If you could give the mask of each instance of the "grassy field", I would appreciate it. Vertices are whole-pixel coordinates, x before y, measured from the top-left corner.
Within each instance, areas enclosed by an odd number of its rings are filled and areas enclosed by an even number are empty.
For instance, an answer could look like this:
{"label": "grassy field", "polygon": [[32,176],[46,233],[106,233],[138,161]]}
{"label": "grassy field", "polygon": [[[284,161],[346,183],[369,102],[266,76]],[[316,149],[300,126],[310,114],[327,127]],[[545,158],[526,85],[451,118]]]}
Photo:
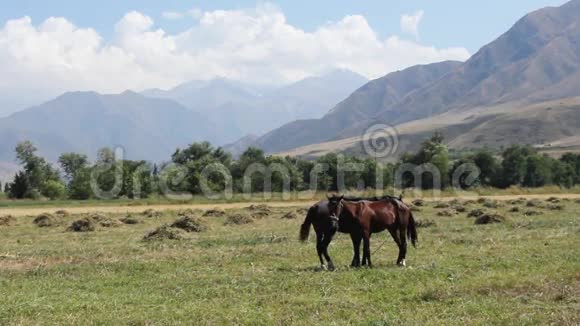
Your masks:
{"label": "grassy field", "polygon": [[[312,236],[308,243],[300,243],[296,237],[305,213],[298,208],[272,208],[248,224],[224,224],[228,217],[237,214],[256,215],[256,211],[240,208],[226,211],[226,216],[202,217],[203,211],[190,212],[210,228],[198,233],[175,233],[186,238],[179,240],[143,241],[143,235],[178,218],[176,212],[164,211],[158,216],[132,215],[138,224],[122,224],[112,227],[98,226],[95,231],[80,233],[67,231],[67,227],[82,216],[75,215],[57,218],[55,226],[41,228],[33,224],[34,216],[16,218],[0,227],[0,324],[120,324],[143,325],[170,324],[367,324],[371,325],[406,324],[550,324],[577,325],[580,321],[580,205],[570,198],[549,202],[545,200],[505,202],[494,201],[444,204],[429,202],[417,208],[415,215],[421,223],[418,248],[409,250],[406,268],[395,267],[396,248],[390,239],[373,256],[374,269],[350,269],[351,241],[347,235],[339,235],[331,245],[330,253],[337,265],[335,273],[319,270]],[[479,207],[507,218],[503,223],[478,225],[466,214]],[[374,235],[371,245],[374,252],[386,238],[386,234]],[[295,213],[295,219],[280,218],[287,213]],[[115,222],[125,214],[107,216]],[[517,206],[520,212],[509,212]]]}

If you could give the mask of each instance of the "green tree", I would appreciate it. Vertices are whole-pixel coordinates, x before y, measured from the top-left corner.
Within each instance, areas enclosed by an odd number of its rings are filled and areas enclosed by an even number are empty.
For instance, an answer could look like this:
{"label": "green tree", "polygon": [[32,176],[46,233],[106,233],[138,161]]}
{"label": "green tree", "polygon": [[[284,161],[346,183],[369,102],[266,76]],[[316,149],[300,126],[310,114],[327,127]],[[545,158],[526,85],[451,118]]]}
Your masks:
{"label": "green tree", "polygon": [[88,163],[88,159],[86,155],[74,153],[65,153],[59,156],[58,161],[67,179],[71,180],[78,171],[87,167]]}
{"label": "green tree", "polygon": [[43,195],[47,197],[52,200],[59,199],[63,198],[66,194],[66,190],[65,186],[62,182],[53,180],[49,180],[44,186],[43,193]]}

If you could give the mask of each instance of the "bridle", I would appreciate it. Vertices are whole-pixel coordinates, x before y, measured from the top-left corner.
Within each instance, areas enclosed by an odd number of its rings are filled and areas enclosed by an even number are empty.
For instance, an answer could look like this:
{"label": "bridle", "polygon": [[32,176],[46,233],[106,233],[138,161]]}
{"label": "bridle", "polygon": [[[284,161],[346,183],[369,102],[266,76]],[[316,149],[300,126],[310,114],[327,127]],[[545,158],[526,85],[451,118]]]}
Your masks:
{"label": "bridle", "polygon": [[341,198],[338,202],[334,214],[330,214],[330,220],[338,223],[339,221],[339,216],[341,215],[343,207],[343,198]]}

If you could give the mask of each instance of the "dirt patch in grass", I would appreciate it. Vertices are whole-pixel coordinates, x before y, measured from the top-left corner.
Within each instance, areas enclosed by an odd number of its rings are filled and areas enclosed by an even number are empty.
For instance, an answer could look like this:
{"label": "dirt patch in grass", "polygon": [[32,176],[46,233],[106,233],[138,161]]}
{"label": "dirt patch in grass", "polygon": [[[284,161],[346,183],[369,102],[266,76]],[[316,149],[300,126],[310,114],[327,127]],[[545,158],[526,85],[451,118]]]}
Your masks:
{"label": "dirt patch in grass", "polygon": [[7,216],[0,216],[0,226],[9,226],[13,224],[16,220],[13,216],[9,215],[5,215]]}
{"label": "dirt patch in grass", "polygon": [[488,224],[501,223],[506,221],[505,217],[499,214],[495,213],[486,213],[481,216],[477,218],[476,217],[475,224],[478,225]]}
{"label": "dirt patch in grass", "polygon": [[95,231],[96,227],[96,225],[95,221],[90,218],[85,218],[74,221],[67,230],[73,232],[91,232]]}
{"label": "dirt patch in grass", "polygon": [[198,218],[187,216],[182,217],[171,224],[170,227],[179,229],[183,230],[187,232],[205,232],[208,228],[206,222]]}
{"label": "dirt patch in grass", "polygon": [[62,222],[61,218],[53,215],[49,213],[45,213],[37,216],[33,221],[33,223],[39,227],[53,227],[58,226],[62,224]]}
{"label": "dirt patch in grass", "polygon": [[226,218],[224,225],[239,225],[250,224],[254,222],[254,219],[250,216],[247,214],[240,213],[236,214],[230,215]]}
{"label": "dirt patch in grass", "polygon": [[206,217],[222,217],[226,215],[225,211],[221,209],[215,208],[216,209],[211,209],[204,212],[203,216]]}
{"label": "dirt patch in grass", "polygon": [[182,240],[186,238],[186,231],[176,228],[171,227],[168,225],[163,225],[154,230],[149,232],[144,236],[143,240],[146,241],[172,240]]}

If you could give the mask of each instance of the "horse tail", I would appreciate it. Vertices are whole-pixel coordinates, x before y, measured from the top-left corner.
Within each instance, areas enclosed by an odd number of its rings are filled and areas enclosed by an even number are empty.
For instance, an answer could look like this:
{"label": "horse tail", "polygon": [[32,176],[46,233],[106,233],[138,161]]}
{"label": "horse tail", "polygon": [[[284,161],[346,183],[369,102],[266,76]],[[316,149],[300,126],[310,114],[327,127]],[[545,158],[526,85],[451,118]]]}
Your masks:
{"label": "horse tail", "polygon": [[309,236],[310,228],[313,219],[317,212],[317,208],[316,206],[312,206],[309,210],[303,223],[301,226],[300,231],[300,240],[303,242],[307,240]]}
{"label": "horse tail", "polygon": [[418,242],[418,239],[416,227],[415,220],[411,211],[409,211],[409,219],[407,229],[407,235],[410,239],[413,246],[414,247],[416,247],[416,243]]}

